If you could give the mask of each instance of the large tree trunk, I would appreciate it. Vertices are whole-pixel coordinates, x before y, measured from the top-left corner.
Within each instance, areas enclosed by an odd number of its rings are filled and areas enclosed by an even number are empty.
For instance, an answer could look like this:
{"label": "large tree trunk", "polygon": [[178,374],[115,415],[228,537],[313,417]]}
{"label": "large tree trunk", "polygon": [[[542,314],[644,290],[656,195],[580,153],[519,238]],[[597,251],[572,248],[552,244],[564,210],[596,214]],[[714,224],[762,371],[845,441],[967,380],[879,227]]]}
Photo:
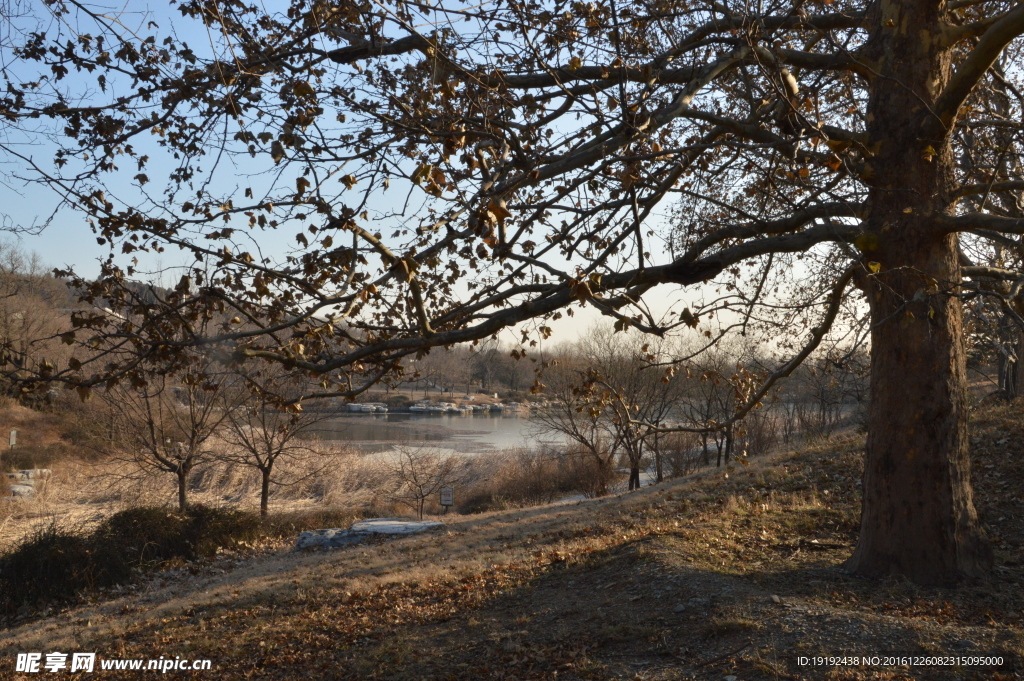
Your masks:
{"label": "large tree trunk", "polygon": [[855,573],[875,577],[900,574],[922,585],[950,584],[986,571],[992,561],[973,505],[968,451],[965,346],[961,304],[955,296],[960,282],[957,237],[941,233],[929,216],[953,211],[954,164],[947,140],[918,137],[929,107],[950,75],[949,50],[920,39],[922,35],[939,35],[938,3],[903,3],[885,0],[874,6],[871,24],[892,26],[892,30],[875,32],[870,45],[893,71],[879,76],[871,89],[868,118],[869,138],[878,143],[878,152],[865,169],[870,186],[866,236],[859,241],[868,272],[861,281],[871,309],[872,335],[869,423],[863,487],[861,532],[856,550],[846,565]]}

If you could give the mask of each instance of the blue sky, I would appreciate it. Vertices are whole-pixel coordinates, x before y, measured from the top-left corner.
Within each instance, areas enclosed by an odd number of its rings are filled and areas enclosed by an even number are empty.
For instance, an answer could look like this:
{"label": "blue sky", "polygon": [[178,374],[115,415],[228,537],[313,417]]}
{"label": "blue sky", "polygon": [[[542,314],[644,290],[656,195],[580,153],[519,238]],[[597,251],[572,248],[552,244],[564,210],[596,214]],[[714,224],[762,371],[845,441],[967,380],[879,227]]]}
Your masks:
{"label": "blue sky", "polygon": [[[47,228],[39,235],[20,233],[15,236],[25,249],[38,253],[46,265],[62,268],[70,266],[82,275],[93,276],[98,272],[98,262],[110,253],[109,247],[98,244],[83,215],[73,210],[63,209],[55,215]],[[51,189],[7,176],[5,185],[0,185],[0,210],[15,227],[27,228],[48,220],[61,200]],[[143,34],[150,32],[145,23],[151,18],[160,26],[155,31],[159,36],[174,31],[179,39],[184,38],[198,53],[210,43],[202,27],[190,21],[184,21],[167,5],[157,6],[150,14],[150,7],[133,2],[126,6],[131,12],[127,18],[136,22]],[[274,171],[274,166],[232,166],[234,159],[227,157],[221,161],[217,182],[225,188],[253,186],[259,195],[258,187],[266,178],[248,176],[250,172]],[[295,246],[294,235],[301,225],[286,225],[277,230],[255,232],[253,237],[263,252],[279,260]],[[550,324],[555,332],[554,340],[572,340],[584,334],[601,315],[591,306],[575,309],[575,315]],[[138,253],[140,278],[147,278],[144,272],[193,263],[191,254],[169,249],[162,254]],[[155,187],[157,191],[162,187],[159,177],[168,175],[171,161],[159,147],[140,139],[135,146],[144,153],[151,153],[153,160],[147,172],[155,180],[145,188]],[[128,158],[121,161],[126,166],[107,182],[130,201],[140,195],[132,186],[135,169]],[[21,139],[32,144],[18,149],[30,149],[34,160],[45,166],[52,156],[53,148],[40,136]],[[665,312],[681,293],[677,287],[662,287],[659,295],[651,296],[648,301],[655,314]],[[371,210],[387,211],[390,202],[403,200],[406,189],[396,182],[386,194],[377,194],[371,200]],[[72,76],[71,87],[77,87],[92,77],[82,76],[77,84]],[[169,274],[159,283],[175,283],[177,275]],[[8,165],[7,170],[17,174],[25,172],[24,168]],[[129,256],[118,255],[117,259],[122,265],[129,264]],[[115,93],[120,84],[112,81],[108,87]]]}

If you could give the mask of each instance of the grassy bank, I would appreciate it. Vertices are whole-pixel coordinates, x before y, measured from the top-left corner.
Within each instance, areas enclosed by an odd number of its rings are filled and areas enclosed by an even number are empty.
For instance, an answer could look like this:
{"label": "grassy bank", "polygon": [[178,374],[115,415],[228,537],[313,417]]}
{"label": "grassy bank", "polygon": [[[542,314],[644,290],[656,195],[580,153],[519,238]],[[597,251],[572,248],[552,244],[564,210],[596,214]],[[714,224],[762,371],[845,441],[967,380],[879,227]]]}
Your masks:
{"label": "grassy bank", "polygon": [[[921,589],[899,581],[876,582],[849,577],[839,568],[855,544],[859,514],[860,438],[852,437],[644,489],[638,493],[576,503],[452,518],[443,533],[317,554],[275,554],[238,562],[229,571],[162,574],[123,598],[86,606],[11,630],[3,656],[26,650],[94,650],[111,657],[185,656],[212,659],[218,679],[724,679],[972,679],[1021,678],[1024,643],[1024,535],[1019,515],[1024,448],[1020,405],[990,410],[976,420],[974,442],[978,507],[996,546],[997,568],[989,580],[957,589]],[[797,656],[886,654],[1003,656],[1002,668],[799,666]],[[133,678],[130,672],[110,673],[103,678]]]}

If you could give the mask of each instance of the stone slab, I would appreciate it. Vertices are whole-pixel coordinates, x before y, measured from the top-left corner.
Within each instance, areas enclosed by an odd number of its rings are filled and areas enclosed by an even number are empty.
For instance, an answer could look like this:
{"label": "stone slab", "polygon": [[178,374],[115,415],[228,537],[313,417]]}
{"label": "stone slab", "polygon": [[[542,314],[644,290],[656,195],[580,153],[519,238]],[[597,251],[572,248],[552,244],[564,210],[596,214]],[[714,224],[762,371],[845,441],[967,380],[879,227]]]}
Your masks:
{"label": "stone slab", "polygon": [[352,531],[371,534],[402,535],[413,534],[442,527],[443,523],[436,521],[419,521],[397,518],[380,518],[378,519],[369,519],[356,522],[351,526]]}
{"label": "stone slab", "polygon": [[355,522],[350,529],[333,528],[301,532],[293,549],[300,550],[319,548],[337,548],[353,545],[373,536],[401,536],[414,534],[441,527],[443,523],[436,521],[417,521],[398,518],[379,518]]}
{"label": "stone slab", "polygon": [[18,482],[26,482],[36,480],[45,480],[50,478],[52,473],[51,469],[26,469],[13,472],[7,474],[8,479]]}

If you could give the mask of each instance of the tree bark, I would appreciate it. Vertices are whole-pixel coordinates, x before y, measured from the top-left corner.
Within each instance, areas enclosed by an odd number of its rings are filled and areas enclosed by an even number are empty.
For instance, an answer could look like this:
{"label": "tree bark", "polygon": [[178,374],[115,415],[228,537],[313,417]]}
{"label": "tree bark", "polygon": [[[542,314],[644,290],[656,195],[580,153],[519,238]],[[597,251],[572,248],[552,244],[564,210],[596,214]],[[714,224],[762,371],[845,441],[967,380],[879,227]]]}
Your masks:
{"label": "tree bark", "polygon": [[654,450],[656,474],[656,482],[660,483],[664,481],[662,455],[659,444],[658,435],[656,432]]}
{"label": "tree bark", "polygon": [[261,471],[261,486],[260,509],[260,516],[265,519],[268,514],[269,496],[270,484],[271,468],[263,468]]}
{"label": "tree bark", "polygon": [[180,466],[176,472],[177,478],[178,506],[179,512],[184,512],[187,508],[187,483],[188,469]]}
{"label": "tree bark", "polygon": [[1004,320],[1004,324],[1009,327],[1012,340],[1010,350],[1001,352],[999,358],[999,388],[1005,399],[1014,400],[1022,394],[1022,380],[1024,380],[1024,373],[1020,367],[1021,359],[1024,355],[1024,336],[1011,320]]}
{"label": "tree bark", "polygon": [[949,236],[936,243],[907,245],[901,266],[907,270],[883,278],[887,286],[871,286],[872,342],[870,421],[864,472],[861,532],[857,549],[847,565],[856,573],[874,577],[899,574],[925,585],[956,583],[962,577],[985,573],[991,562],[973,505],[967,430],[967,398],[962,319],[959,301],[942,293],[915,302],[913,298],[925,283],[922,272],[955,277],[956,250]]}
{"label": "tree bark", "polygon": [[938,229],[931,216],[953,213],[954,164],[948,139],[920,139],[919,131],[950,72],[950,51],[920,37],[940,34],[939,3],[903,3],[886,0],[874,6],[871,23],[893,29],[876,31],[868,46],[890,69],[873,83],[867,116],[869,136],[882,144],[864,172],[870,176],[869,209],[862,249],[868,273],[859,281],[869,301],[872,322],[869,424],[865,462],[861,531],[856,549],[846,565],[852,572],[871,577],[901,575],[921,585],[949,585],[987,571],[992,559],[973,505],[968,448],[965,346],[961,305],[956,295],[960,281],[957,238]]}
{"label": "tree bark", "polygon": [[1011,382],[1011,390],[1012,400],[1024,394],[1024,372],[1021,368],[1021,362],[1024,357],[1024,332],[1015,328],[1015,339],[1014,348],[1016,359],[1012,367],[1012,371],[1010,376]]}
{"label": "tree bark", "polygon": [[631,491],[640,489],[640,471],[638,466],[632,465],[630,469],[628,488]]}

